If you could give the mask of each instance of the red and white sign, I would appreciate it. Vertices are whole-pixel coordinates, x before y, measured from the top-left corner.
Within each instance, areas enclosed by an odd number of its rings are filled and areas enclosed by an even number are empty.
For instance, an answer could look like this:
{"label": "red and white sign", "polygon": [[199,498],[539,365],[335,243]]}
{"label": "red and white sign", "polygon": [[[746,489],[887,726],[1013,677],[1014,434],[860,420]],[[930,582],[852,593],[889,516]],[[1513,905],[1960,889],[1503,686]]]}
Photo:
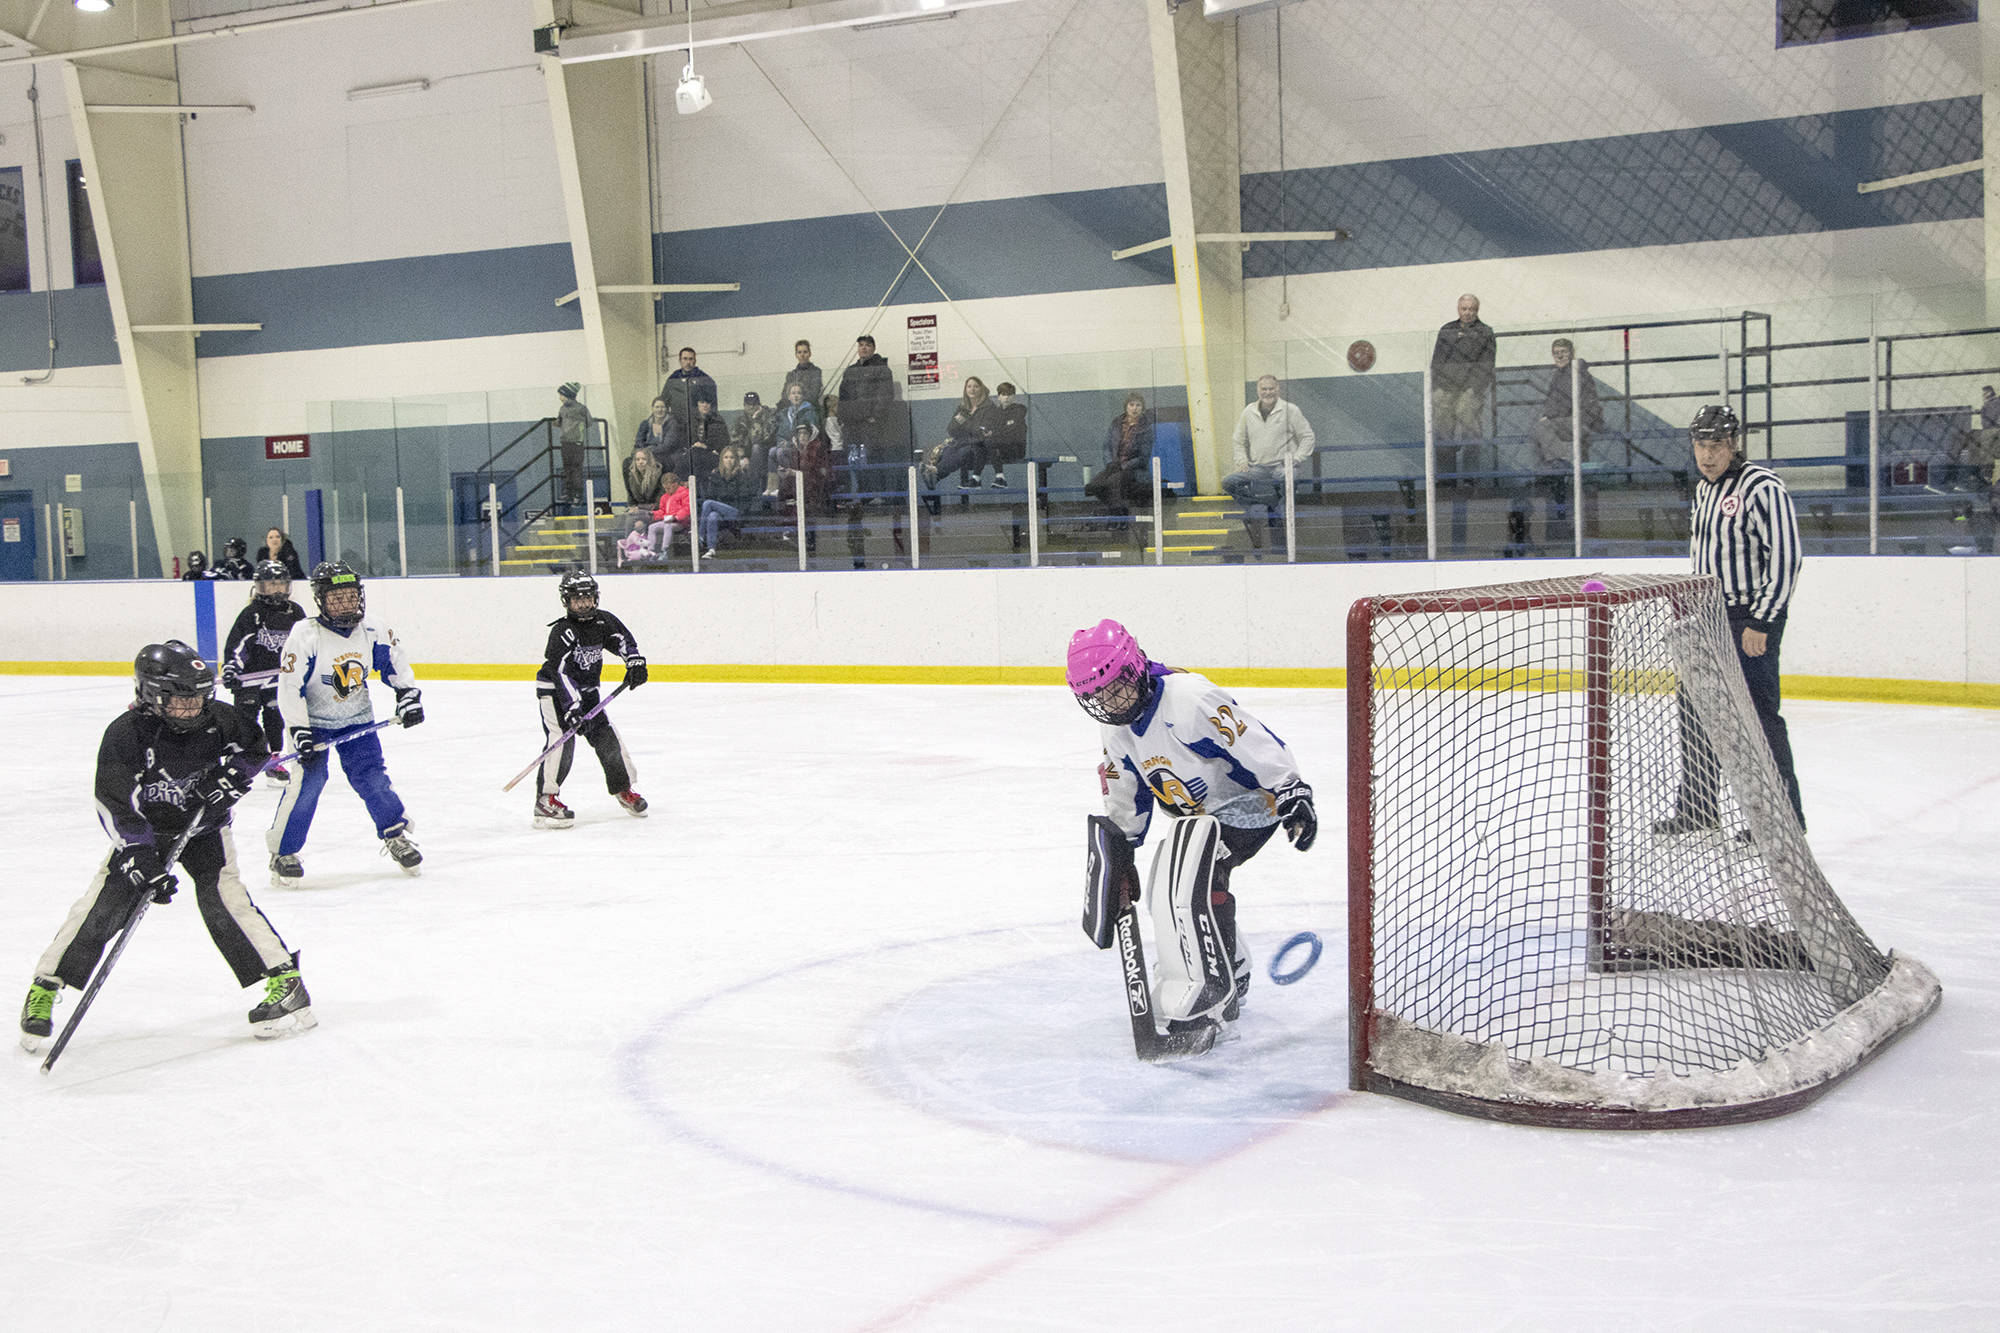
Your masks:
{"label": "red and white sign", "polygon": [[307,433],[297,435],[265,436],[266,459],[273,461],[310,458],[310,437]]}
{"label": "red and white sign", "polygon": [[22,521],[17,518],[8,518],[0,521],[0,542],[9,543],[20,543],[22,536]]}
{"label": "red and white sign", "polygon": [[937,315],[915,315],[907,318],[908,375],[906,383],[912,386],[939,384],[939,367]]}

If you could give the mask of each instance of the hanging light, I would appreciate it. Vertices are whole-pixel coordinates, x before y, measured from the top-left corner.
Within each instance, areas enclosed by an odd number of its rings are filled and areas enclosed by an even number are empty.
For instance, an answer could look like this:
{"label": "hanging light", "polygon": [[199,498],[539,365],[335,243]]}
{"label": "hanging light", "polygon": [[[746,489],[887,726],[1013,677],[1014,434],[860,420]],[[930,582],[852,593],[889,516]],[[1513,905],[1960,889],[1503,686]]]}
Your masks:
{"label": "hanging light", "polygon": [[73,0],[74,7],[79,11],[91,13],[100,13],[108,11],[113,7],[113,0]]}
{"label": "hanging light", "polygon": [[679,114],[692,115],[708,107],[713,100],[705,85],[705,79],[694,71],[694,46],[692,22],[692,0],[686,0],[688,27],[688,62],[678,83],[675,93],[676,108]]}

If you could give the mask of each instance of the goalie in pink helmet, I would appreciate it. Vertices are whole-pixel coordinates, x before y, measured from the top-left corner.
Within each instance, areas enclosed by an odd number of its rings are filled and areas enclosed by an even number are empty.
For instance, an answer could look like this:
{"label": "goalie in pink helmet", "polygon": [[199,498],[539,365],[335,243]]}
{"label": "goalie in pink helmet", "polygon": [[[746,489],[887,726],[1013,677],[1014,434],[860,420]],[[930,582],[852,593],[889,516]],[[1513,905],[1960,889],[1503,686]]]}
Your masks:
{"label": "goalie in pink helmet", "polygon": [[1252,962],[1238,935],[1230,878],[1232,870],[1255,855],[1281,826],[1298,851],[1310,849],[1318,830],[1312,796],[1287,745],[1226,692],[1202,676],[1151,662],[1122,624],[1106,620],[1071,637],[1067,660],[1067,681],[1083,710],[1100,723],[1104,758],[1098,770],[1105,814],[1090,819],[1090,862],[1083,927],[1101,949],[1123,940],[1119,919],[1140,900],[1135,850],[1145,840],[1156,805],[1173,817],[1172,837],[1157,850],[1145,896],[1153,917],[1159,966],[1148,996],[1134,975],[1133,956],[1143,977],[1143,949],[1124,944],[1135,1036],[1145,1057],[1155,1010],[1165,1021],[1161,1054],[1196,1054],[1211,1046],[1222,1024],[1237,1019],[1248,990]]}

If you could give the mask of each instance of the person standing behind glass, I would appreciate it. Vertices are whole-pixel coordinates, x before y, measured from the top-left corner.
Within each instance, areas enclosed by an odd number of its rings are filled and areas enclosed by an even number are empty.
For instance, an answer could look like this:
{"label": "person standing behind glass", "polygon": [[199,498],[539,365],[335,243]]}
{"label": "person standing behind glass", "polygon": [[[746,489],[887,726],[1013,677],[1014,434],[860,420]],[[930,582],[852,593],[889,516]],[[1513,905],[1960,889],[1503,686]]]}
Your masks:
{"label": "person standing behind glass", "polygon": [[[1268,374],[1258,378],[1256,399],[1240,415],[1233,434],[1236,470],[1223,479],[1223,489],[1245,508],[1243,519],[1253,549],[1265,546],[1265,526],[1275,523],[1285,500],[1285,462],[1289,458],[1295,471],[1312,458],[1316,443],[1313,429],[1297,405],[1281,398],[1278,378]],[[1267,506],[1267,516],[1258,517],[1249,512],[1259,505]]]}
{"label": "person standing behind glass", "polygon": [[1458,318],[1441,326],[1431,358],[1433,414],[1439,474],[1456,476],[1481,470],[1478,441],[1484,438],[1487,403],[1495,380],[1496,344],[1493,329],[1479,319],[1480,304],[1477,296],[1469,293],[1458,298]]}
{"label": "person standing behind glass", "polygon": [[659,460],[664,460],[676,445],[680,434],[679,426],[669,414],[667,400],[657,396],[652,402],[649,416],[640,423],[634,438],[633,450],[651,450]]}
{"label": "person standing behind glass", "polygon": [[[811,361],[812,349],[809,341],[802,339],[795,343],[796,364],[787,374],[781,389],[781,399],[795,383],[800,386],[805,401],[810,404],[817,404],[824,393],[822,370]],[[788,430],[780,433],[779,440],[789,440],[792,436]]]}
{"label": "person standing behind glass", "polygon": [[588,412],[577,400],[581,387],[577,382],[569,382],[558,387],[561,404],[556,415],[561,463],[562,494],[560,503],[566,509],[581,514],[584,501],[585,475],[585,454],[589,423]]}
{"label": "person standing behind glass", "polygon": [[[1538,483],[1550,495],[1551,509],[1547,526],[1547,540],[1557,547],[1573,545],[1570,511],[1574,432],[1580,423],[1581,459],[1588,461],[1591,435],[1603,428],[1603,410],[1587,363],[1575,357],[1573,341],[1559,337],[1551,343],[1552,377],[1533,430]],[[1574,410],[1571,390],[1573,374],[1579,387]]]}
{"label": "person standing behind glass", "polygon": [[777,437],[777,418],[774,410],[763,405],[759,394],[752,391],[744,393],[742,410],[730,433],[730,443],[742,449],[751,472],[760,479],[764,476],[768,463],[768,455]]}

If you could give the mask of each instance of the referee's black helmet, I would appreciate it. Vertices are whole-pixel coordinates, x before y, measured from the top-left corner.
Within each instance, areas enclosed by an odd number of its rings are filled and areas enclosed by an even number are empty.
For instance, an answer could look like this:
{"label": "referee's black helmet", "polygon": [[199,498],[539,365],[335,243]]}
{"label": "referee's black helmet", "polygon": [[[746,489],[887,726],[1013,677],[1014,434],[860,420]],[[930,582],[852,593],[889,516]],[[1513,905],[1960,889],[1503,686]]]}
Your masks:
{"label": "referee's black helmet", "polygon": [[1740,432],[1740,420],[1728,405],[1708,404],[1698,410],[1689,427],[1691,439],[1713,441],[1737,438]]}

